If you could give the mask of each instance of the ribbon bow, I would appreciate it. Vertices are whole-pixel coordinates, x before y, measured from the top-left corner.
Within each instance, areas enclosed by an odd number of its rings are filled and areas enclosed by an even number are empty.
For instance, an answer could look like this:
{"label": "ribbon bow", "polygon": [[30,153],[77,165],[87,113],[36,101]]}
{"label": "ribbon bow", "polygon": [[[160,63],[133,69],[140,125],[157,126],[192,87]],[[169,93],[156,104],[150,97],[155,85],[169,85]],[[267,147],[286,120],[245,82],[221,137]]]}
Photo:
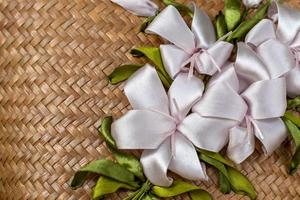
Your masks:
{"label": "ribbon bow", "polygon": [[130,12],[135,15],[140,16],[146,17],[155,16],[158,11],[158,6],[151,0],[111,0],[112,2],[117,4],[124,8]]}
{"label": "ribbon bow", "polygon": [[[283,6],[276,2],[273,2],[269,9],[269,17],[274,20],[265,19],[259,22],[246,36],[245,43],[252,47],[252,48],[262,61],[270,74],[271,78],[277,78],[285,75],[287,83],[287,91],[289,96],[293,97],[300,94],[300,57],[300,12],[294,10],[290,8]],[[277,22],[277,29],[275,29],[275,22]]]}
{"label": "ribbon bow", "polygon": [[221,41],[216,41],[214,26],[213,25],[206,13],[197,8],[194,3],[194,15],[191,30],[187,25],[182,17],[175,7],[171,6],[166,7],[154,20],[148,27],[146,30],[147,33],[155,33],[173,44],[160,45],[160,49],[163,62],[167,72],[173,79],[180,71],[184,71],[186,70],[185,66],[190,63],[190,74],[192,74],[194,67],[200,73],[211,75],[220,70],[230,56],[233,48],[233,45],[229,43]]}
{"label": "ribbon bow", "polygon": [[130,103],[134,110],[128,111],[124,116],[117,120],[112,125],[112,133],[119,149],[144,149],[141,159],[145,174],[150,181],[156,185],[163,186],[170,186],[173,180],[167,176],[167,170],[169,169],[185,178],[192,180],[207,179],[205,167],[199,160],[195,149],[191,141],[186,138],[185,134],[179,131],[178,128],[194,104],[201,98],[204,88],[203,82],[199,79],[195,77],[189,77],[185,72],[178,75],[172,84],[167,94],[154,68],[148,65],[136,72],[127,82],[124,89],[126,95]]}
{"label": "ribbon bow", "polygon": [[[229,130],[229,143],[227,152],[229,157],[236,163],[240,163],[253,153],[255,148],[255,136],[260,140],[263,145],[263,150],[269,155],[283,142],[287,135],[287,131],[285,125],[281,119],[285,112],[287,104],[286,99],[286,82],[285,77],[271,79],[271,74],[252,49],[243,43],[239,43],[237,57],[235,67],[240,84],[244,86],[240,90],[240,96],[243,98],[247,105],[247,111],[241,124]],[[224,76],[222,73],[220,77]]]}

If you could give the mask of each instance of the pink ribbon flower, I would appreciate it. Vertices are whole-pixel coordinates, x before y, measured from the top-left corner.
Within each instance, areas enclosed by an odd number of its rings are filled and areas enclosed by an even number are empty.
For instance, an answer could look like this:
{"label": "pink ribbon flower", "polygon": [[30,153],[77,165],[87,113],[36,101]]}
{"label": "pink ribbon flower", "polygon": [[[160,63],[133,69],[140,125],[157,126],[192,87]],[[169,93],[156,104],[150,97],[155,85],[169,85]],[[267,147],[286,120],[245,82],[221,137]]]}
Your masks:
{"label": "pink ribbon flower", "polygon": [[135,15],[140,16],[146,17],[155,16],[158,11],[158,6],[150,0],[110,0],[113,2],[119,5]]}
{"label": "pink ribbon flower", "polygon": [[221,71],[221,68],[230,56],[233,48],[233,45],[227,42],[221,41],[216,41],[214,26],[208,16],[194,5],[194,15],[191,30],[187,25],[182,17],[175,7],[171,6],[166,7],[154,20],[148,27],[146,30],[147,33],[153,33],[158,35],[170,42],[171,44],[160,45],[160,49],[163,62],[167,72],[173,78],[181,71],[186,71],[186,65],[190,63],[190,77],[192,74],[194,68],[200,73],[211,75],[217,71]]}
{"label": "pink ribbon flower", "polygon": [[[287,83],[287,92],[290,97],[294,97],[300,94],[300,23],[300,12],[299,12],[275,2],[269,7],[269,17],[273,19],[273,21],[265,19],[258,23],[247,35],[245,41],[259,57],[263,63],[267,68],[268,73],[271,75],[271,78],[277,78],[285,75]],[[277,22],[277,27],[275,30],[275,25],[272,21]],[[252,66],[249,62],[247,67]]]}
{"label": "pink ribbon flower", "polygon": [[243,3],[247,8],[256,7],[263,1],[261,0],[243,0]]}
{"label": "pink ribbon flower", "polygon": [[112,124],[112,134],[119,149],[144,149],[141,159],[145,174],[150,181],[156,185],[165,186],[170,186],[173,180],[167,176],[167,170],[169,169],[183,177],[192,180],[207,179],[206,171],[204,164],[200,163],[197,153],[191,141],[187,139],[185,133],[179,131],[178,128],[194,104],[201,98],[204,88],[203,82],[199,79],[195,77],[189,77],[185,72],[178,75],[172,84],[167,94],[154,68],[147,65],[135,73],[127,82],[124,89],[126,95],[133,109]]}

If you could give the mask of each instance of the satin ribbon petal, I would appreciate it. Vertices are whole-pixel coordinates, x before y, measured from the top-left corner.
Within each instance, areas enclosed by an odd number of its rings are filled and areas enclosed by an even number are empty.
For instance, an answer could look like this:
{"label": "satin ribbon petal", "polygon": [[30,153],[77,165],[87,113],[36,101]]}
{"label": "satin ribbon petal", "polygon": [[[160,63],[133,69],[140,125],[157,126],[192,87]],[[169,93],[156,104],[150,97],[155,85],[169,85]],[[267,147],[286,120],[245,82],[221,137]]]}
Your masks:
{"label": "satin ribbon petal", "polygon": [[114,138],[119,149],[153,149],[158,147],[170,134],[173,129],[174,132],[176,125],[174,121],[168,117],[162,114],[153,111],[141,110],[133,110],[128,112],[124,116],[112,123],[111,129],[113,138]]}
{"label": "satin ribbon petal", "polygon": [[127,10],[135,15],[140,16],[148,17],[152,16],[156,16],[155,15],[158,10],[158,6],[155,3],[150,0],[110,0],[113,2],[121,6]]}
{"label": "satin ribbon petal", "polygon": [[269,17],[275,19],[277,18],[278,22],[277,31],[277,35],[280,39],[282,41],[287,44],[290,44],[294,39],[297,34],[300,30],[300,12],[278,3],[279,2],[273,2],[270,7],[269,10]]}
{"label": "satin ribbon petal", "polygon": [[267,68],[270,75],[270,78],[277,78],[283,75],[292,69],[296,66],[295,60],[293,55],[289,49],[290,48],[279,41],[274,39],[270,39],[259,46],[256,50],[262,60]]}
{"label": "satin ribbon petal", "polygon": [[300,93],[300,67],[296,67],[298,68],[295,68],[286,74],[287,88],[288,95],[293,98],[294,97],[298,96]]}
{"label": "satin ribbon petal", "polygon": [[194,15],[191,28],[192,28],[192,30],[195,35],[197,43],[197,46],[201,48],[207,49],[213,45],[216,41],[216,35],[213,24],[212,23],[208,15],[197,7],[194,3],[193,5],[194,11]]}
{"label": "satin ribbon petal", "polygon": [[225,146],[228,141],[228,130],[234,126],[237,125],[237,121],[224,119],[203,117],[196,113],[192,113],[184,119],[182,123],[178,126],[178,130],[190,140],[193,144],[199,148],[204,149],[209,151],[218,152]]}
{"label": "satin ribbon petal", "polygon": [[147,65],[140,69],[134,74],[130,78],[127,82],[124,88],[125,95],[126,95],[133,109],[151,109],[160,111],[169,114],[169,110],[168,97],[155,69],[149,65]]}
{"label": "satin ribbon petal", "polygon": [[193,76],[194,77],[188,77],[188,73],[180,73],[173,82],[168,92],[170,108],[171,115],[176,118],[180,121],[186,116],[192,107],[201,97],[204,89],[204,85],[201,79],[198,78]]}
{"label": "satin ribbon petal", "polygon": [[[284,123],[280,118],[274,118],[270,119],[260,120],[255,120],[255,122],[260,130],[255,129],[255,133],[256,137],[260,140],[263,145],[263,149],[267,155],[269,155],[280,146],[280,145],[286,138],[288,134],[288,132]],[[259,132],[263,133],[262,134],[263,138],[260,137],[260,133],[257,132]]]}
{"label": "satin ribbon petal", "polygon": [[195,46],[196,48],[194,35],[185,22],[176,8],[170,5],[163,10],[153,21],[148,27],[146,30],[147,33],[154,33],[158,35],[179,47],[184,50],[188,52],[195,48]]}
{"label": "satin ribbon petal", "polygon": [[198,72],[205,74],[212,75],[218,70],[216,66],[217,63],[218,67],[222,67],[230,57],[233,47],[233,45],[227,42],[222,41],[218,41],[220,42],[217,42],[207,50],[207,54],[205,51],[200,55],[200,60],[202,64],[201,67],[203,68],[197,68]]}
{"label": "satin ribbon petal", "polygon": [[247,8],[256,7],[263,1],[261,0],[243,0],[243,3]]}
{"label": "satin ribbon petal", "polygon": [[167,177],[167,171],[172,158],[171,144],[171,140],[172,139],[168,138],[160,145],[158,149],[152,150],[144,150],[141,157],[141,161],[145,175],[154,185],[167,187],[171,185],[173,181],[172,178]]}
{"label": "satin ribbon petal", "polygon": [[257,47],[264,42],[270,39],[276,39],[276,36],[274,24],[271,20],[267,19],[263,19],[255,26],[249,31],[245,39],[245,43],[249,45],[250,44],[255,45],[253,46]]}
{"label": "satin ribbon petal", "polygon": [[285,78],[277,78],[279,79],[265,80],[256,82],[251,85],[246,91],[242,93],[242,97],[245,99],[249,106],[249,112],[251,116],[255,119],[263,119],[279,117],[283,116],[285,112],[287,106],[286,97],[286,82]]}
{"label": "satin ribbon petal", "polygon": [[196,151],[195,148],[192,143],[188,140],[181,134],[177,132],[174,137],[175,137],[175,151],[169,167],[170,170],[183,177],[190,180],[208,180],[208,178],[206,172],[205,166],[202,166],[199,159]]}
{"label": "satin ribbon petal", "polygon": [[239,91],[239,81],[236,73],[234,67],[233,63],[229,63],[224,67],[223,67],[222,71],[219,73],[212,76],[208,84],[208,88],[215,84],[220,83],[227,83],[231,88],[237,92]]}
{"label": "satin ribbon petal", "polygon": [[266,80],[270,78],[270,77],[267,70],[265,66],[261,60],[253,50],[244,43],[238,43],[238,49],[237,56],[235,64],[235,69],[240,80],[240,87],[241,91],[242,91],[254,82],[262,80]]}
{"label": "satin ribbon petal", "polygon": [[237,126],[231,129],[230,128],[229,138],[229,142],[227,150],[227,154],[230,159],[236,163],[239,164],[243,162],[246,159],[254,152],[255,148],[255,139],[254,134],[247,132],[247,129],[242,127]]}
{"label": "satin ribbon petal", "polygon": [[239,121],[242,121],[247,111],[247,106],[245,102],[239,94],[226,83],[221,83],[217,84],[214,84],[212,87],[208,88],[203,97],[193,108],[192,110],[197,113],[204,117],[212,117],[228,119]]}
{"label": "satin ribbon petal", "polygon": [[160,45],[160,49],[162,60],[164,64],[164,66],[169,75],[174,79],[175,77],[180,71],[184,62],[190,57],[190,55],[186,53],[186,52],[174,45]]}

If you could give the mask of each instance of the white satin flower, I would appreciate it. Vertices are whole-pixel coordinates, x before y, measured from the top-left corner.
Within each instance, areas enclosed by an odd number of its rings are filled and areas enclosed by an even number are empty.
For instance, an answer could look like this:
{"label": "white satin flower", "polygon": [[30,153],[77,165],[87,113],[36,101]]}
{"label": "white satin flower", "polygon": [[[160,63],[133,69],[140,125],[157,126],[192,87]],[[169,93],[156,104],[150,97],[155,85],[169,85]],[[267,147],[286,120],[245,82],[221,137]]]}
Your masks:
{"label": "white satin flower", "polygon": [[[273,2],[269,9],[269,17],[274,20],[265,19],[259,22],[246,36],[245,43],[257,54],[263,65],[267,66],[267,71],[271,78],[277,78],[285,75],[287,82],[287,92],[290,97],[294,97],[300,94],[300,23],[300,12],[279,4],[278,2]],[[277,22],[277,25],[274,23]]]}
{"label": "white satin flower", "polygon": [[113,2],[121,6],[122,7],[135,15],[140,16],[146,17],[155,16],[158,11],[158,6],[151,0],[110,0]]}
{"label": "white satin flower", "polygon": [[219,69],[223,66],[230,56],[233,48],[233,45],[227,42],[221,41],[216,41],[216,39],[214,27],[210,19],[207,14],[199,9],[194,4],[194,15],[191,30],[187,25],[183,18],[175,7],[171,6],[166,7],[154,20],[148,27],[146,30],[147,33],[153,33],[158,35],[170,42],[171,44],[160,45],[160,49],[163,62],[167,72],[173,78],[180,72],[187,71],[186,65],[190,64],[189,70],[191,76],[194,68],[200,73],[211,75],[222,69]]}
{"label": "white satin flower", "polygon": [[256,7],[263,1],[261,0],[243,0],[243,3],[247,8]]}
{"label": "white satin flower", "polygon": [[185,118],[193,105],[201,98],[204,88],[203,82],[199,79],[195,77],[189,77],[184,73],[178,75],[172,84],[167,94],[154,68],[148,65],[136,72],[127,82],[124,89],[126,95],[133,109],[112,124],[112,134],[119,149],[144,149],[141,157],[141,161],[145,174],[150,181],[156,185],[165,186],[170,186],[173,180],[167,176],[167,170],[169,169],[183,177],[192,180],[207,179],[206,171],[204,164],[200,163],[197,153],[191,141],[181,132],[177,128]]}

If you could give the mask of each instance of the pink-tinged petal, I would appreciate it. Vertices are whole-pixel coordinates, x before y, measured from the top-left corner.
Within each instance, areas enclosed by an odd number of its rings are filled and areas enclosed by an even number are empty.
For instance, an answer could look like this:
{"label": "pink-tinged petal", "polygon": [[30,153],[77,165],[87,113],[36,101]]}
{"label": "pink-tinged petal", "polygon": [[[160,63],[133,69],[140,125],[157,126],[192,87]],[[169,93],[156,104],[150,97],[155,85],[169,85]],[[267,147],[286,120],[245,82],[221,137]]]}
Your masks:
{"label": "pink-tinged petal", "polygon": [[192,113],[184,119],[182,123],[178,126],[178,130],[190,140],[193,144],[199,148],[204,149],[209,151],[218,152],[227,144],[228,140],[228,135],[229,129],[237,125],[238,121],[224,119],[216,118],[203,117],[196,113]]}
{"label": "pink-tinged petal", "polygon": [[141,163],[143,167],[144,172],[146,176],[154,185],[167,187],[171,185],[173,181],[172,178],[167,177],[167,171],[172,158],[171,143],[171,142],[170,138],[167,138],[159,147],[158,149],[152,150],[144,150],[141,157]]}
{"label": "pink-tinged petal", "polygon": [[175,122],[169,117],[159,113],[153,111],[141,110],[133,110],[128,112],[122,117],[114,122],[111,127],[112,135],[116,142],[119,149],[154,149],[156,148],[175,130],[176,126]]}
{"label": "pink-tinged petal", "polygon": [[204,85],[201,79],[198,78],[194,76],[190,77],[189,78],[187,73],[180,73],[173,82],[168,92],[169,96],[170,108],[171,115],[178,119],[179,121],[183,119],[188,113],[192,107],[201,97],[204,89]]}
{"label": "pink-tinged petal", "polygon": [[195,40],[194,35],[187,25],[186,23],[176,8],[172,6],[168,6],[160,13],[148,27],[146,30],[147,33],[153,33],[158,35],[179,47],[180,48],[188,52],[195,48]]}
{"label": "pink-tinged petal", "polygon": [[130,77],[126,84],[124,88],[125,93],[133,109],[142,110],[146,109],[149,110],[156,110],[164,113],[169,114],[169,110],[168,97],[155,69],[149,65],[147,65],[140,69]]}
{"label": "pink-tinged petal", "polygon": [[172,159],[170,164],[169,169],[182,177],[187,179],[190,180],[208,180],[208,178],[206,172],[205,165],[201,165],[200,161],[197,155],[195,148],[191,142],[184,137],[181,133],[178,132],[174,135],[175,139],[174,138],[175,145],[174,143],[175,148],[173,151],[174,155]]}
{"label": "pink-tinged petal", "polygon": [[285,77],[286,77],[287,85],[287,90],[288,96],[292,98],[297,96],[300,95],[300,67],[295,67],[294,69],[287,73]]}
{"label": "pink-tinged petal", "polygon": [[119,5],[130,12],[134,14],[134,15],[147,17],[151,16],[155,16],[155,15],[158,11],[158,7],[155,3],[150,0],[110,0],[113,2]]}

